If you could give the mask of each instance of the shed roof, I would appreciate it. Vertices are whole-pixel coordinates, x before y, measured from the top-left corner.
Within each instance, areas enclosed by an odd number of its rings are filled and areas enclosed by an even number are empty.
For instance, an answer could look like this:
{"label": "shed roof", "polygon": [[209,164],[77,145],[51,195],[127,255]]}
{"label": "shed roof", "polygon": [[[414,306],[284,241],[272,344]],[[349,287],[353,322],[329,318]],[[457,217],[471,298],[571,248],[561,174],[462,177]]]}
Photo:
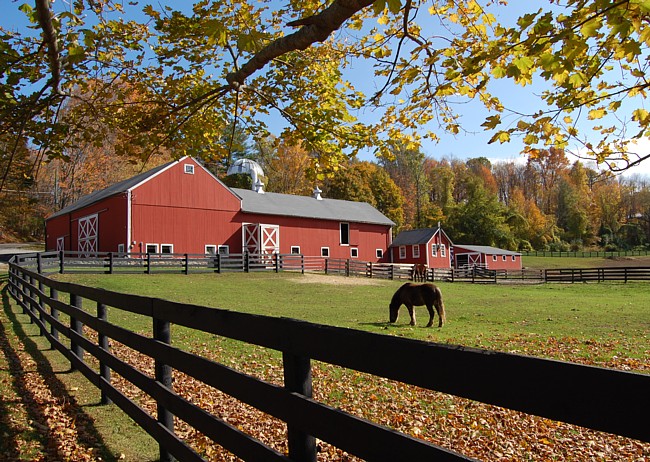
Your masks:
{"label": "shed roof", "polygon": [[235,188],[231,190],[242,199],[242,212],[298,217],[307,218],[378,224],[392,226],[396,224],[368,203],[324,198],[325,199],[318,200],[310,196],[301,196],[266,192],[262,194],[251,190]]}
{"label": "shed roof", "polygon": [[409,230],[400,232],[398,236],[392,241],[391,247],[403,245],[410,245],[425,244],[431,241],[431,240],[439,230],[451,244],[451,241],[442,228],[423,228],[421,229]]}
{"label": "shed roof", "polygon": [[460,245],[454,244],[454,252],[456,255],[460,254],[469,253],[480,253],[490,255],[521,255],[521,253],[489,246],[464,245]]}

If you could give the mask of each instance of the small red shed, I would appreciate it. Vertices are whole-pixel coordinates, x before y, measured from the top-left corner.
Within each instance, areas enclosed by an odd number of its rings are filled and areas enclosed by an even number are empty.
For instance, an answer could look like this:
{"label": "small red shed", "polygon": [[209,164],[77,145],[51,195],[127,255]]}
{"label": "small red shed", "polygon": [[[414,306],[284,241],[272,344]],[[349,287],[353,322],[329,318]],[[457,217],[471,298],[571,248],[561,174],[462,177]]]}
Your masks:
{"label": "small red shed", "polygon": [[115,252],[208,254],[213,253],[289,253],[337,258],[357,258],[364,261],[382,261],[391,241],[393,222],[369,204],[365,203],[321,198],[319,193],[309,197],[264,192],[259,186],[253,191],[227,187],[193,158],[184,157],[84,197],[76,203],[57,212],[46,220],[46,250],[111,251]]}
{"label": "small red shed", "polygon": [[431,228],[402,231],[395,239],[390,247],[390,261],[394,263],[417,264],[425,264],[429,268],[451,268],[451,259],[450,250],[453,244],[442,228]]}
{"label": "small red shed", "polygon": [[456,244],[453,248],[454,267],[458,268],[471,267],[476,266],[492,270],[522,270],[522,258],[521,253],[497,248],[489,246],[461,245]]}

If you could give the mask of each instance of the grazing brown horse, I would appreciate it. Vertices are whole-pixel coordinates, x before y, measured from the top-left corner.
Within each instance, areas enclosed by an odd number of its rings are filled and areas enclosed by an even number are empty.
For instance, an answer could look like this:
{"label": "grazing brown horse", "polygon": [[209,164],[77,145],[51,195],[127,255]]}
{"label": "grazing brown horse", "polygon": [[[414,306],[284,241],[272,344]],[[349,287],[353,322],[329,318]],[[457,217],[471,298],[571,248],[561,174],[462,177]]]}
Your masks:
{"label": "grazing brown horse", "polygon": [[428,268],[426,264],[419,264],[415,263],[413,267],[413,273],[412,277],[414,282],[426,282],[427,274],[427,270]]}
{"label": "grazing brown horse", "polygon": [[442,327],[445,321],[445,311],[441,292],[439,288],[433,284],[428,283],[424,284],[405,283],[395,292],[390,303],[389,310],[390,322],[393,323],[397,321],[400,307],[403,303],[407,308],[411,319],[410,325],[416,325],[416,319],[414,306],[419,306],[426,305],[430,316],[429,322],[426,327],[432,327],[434,316],[434,305],[439,317],[439,323],[438,327]]}

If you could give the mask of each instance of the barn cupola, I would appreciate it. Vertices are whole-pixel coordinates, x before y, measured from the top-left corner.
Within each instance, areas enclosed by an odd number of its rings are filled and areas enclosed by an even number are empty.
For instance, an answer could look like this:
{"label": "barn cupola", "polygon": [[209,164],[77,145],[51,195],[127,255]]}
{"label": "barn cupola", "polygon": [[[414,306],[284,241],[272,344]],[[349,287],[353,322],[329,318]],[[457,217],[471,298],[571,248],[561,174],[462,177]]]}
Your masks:
{"label": "barn cupola", "polygon": [[313,191],[312,196],[314,198],[317,200],[322,200],[322,199],[321,195],[322,191],[318,186],[316,186]]}
{"label": "barn cupola", "polygon": [[[256,162],[250,159],[238,159],[228,168],[227,175],[238,174],[247,174],[251,176],[252,184],[252,190],[258,192],[264,193],[263,188],[263,184],[260,177],[264,177],[264,173],[260,165]],[[258,188],[258,183],[262,184],[262,188]]]}

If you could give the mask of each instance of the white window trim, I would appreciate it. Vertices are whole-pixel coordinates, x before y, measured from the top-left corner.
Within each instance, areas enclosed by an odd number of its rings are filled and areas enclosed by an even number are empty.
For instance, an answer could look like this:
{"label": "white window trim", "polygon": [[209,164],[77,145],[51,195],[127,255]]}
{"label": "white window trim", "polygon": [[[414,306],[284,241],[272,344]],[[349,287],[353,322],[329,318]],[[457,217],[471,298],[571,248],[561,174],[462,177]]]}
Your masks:
{"label": "white window trim", "polygon": [[[161,244],[160,247],[160,253],[165,254],[173,254],[174,252],[174,245],[172,244]],[[170,251],[169,252],[165,252],[163,248],[168,247]]]}
{"label": "white window trim", "polygon": [[[145,246],[145,253],[152,253],[156,254],[159,253],[159,245],[156,243],[146,243]],[[153,252],[148,251],[149,246],[155,247],[155,251]]]}
{"label": "white window trim", "polygon": [[[329,258],[330,256],[330,251],[329,247],[321,247],[321,257]],[[325,252],[326,254],[326,255],[324,254]]]}
{"label": "white window trim", "polygon": [[122,243],[123,244],[118,244],[117,253],[118,251],[119,256],[121,256],[125,255],[125,251],[126,245]]}
{"label": "white window trim", "polygon": [[205,245],[204,250],[205,248],[205,254],[208,255],[216,255],[217,253],[217,247],[216,245],[212,245],[208,244],[210,245]]}
{"label": "white window trim", "polygon": [[358,249],[358,247],[351,247],[350,250],[350,257],[353,258],[358,258],[359,254]]}
{"label": "white window trim", "polygon": [[[293,255],[300,255],[301,253],[301,251],[300,246],[291,246],[290,249],[290,253]],[[296,251],[298,252],[294,252],[294,249],[298,250]]]}
{"label": "white window trim", "polygon": [[511,258],[514,263],[516,260],[516,255],[512,255]]}
{"label": "white window trim", "polygon": [[432,244],[431,249],[432,247],[432,257],[437,257],[437,248],[438,244]]}
{"label": "white window trim", "polygon": [[221,255],[225,255],[225,256],[229,255],[230,251],[229,249],[229,245],[219,245],[217,248],[217,253]]}
{"label": "white window trim", "polygon": [[406,246],[399,246],[399,259],[406,259]]}
{"label": "white window trim", "polygon": [[57,251],[60,251],[65,250],[65,237],[63,236],[64,237],[59,237],[58,236],[56,246],[57,244]]}
{"label": "white window trim", "polygon": [[412,254],[413,258],[419,258],[420,256],[420,246],[418,245],[412,245]]}
{"label": "white window trim", "polygon": [[498,260],[497,255],[492,255],[492,261],[495,262]]}
{"label": "white window trim", "polygon": [[376,258],[383,258],[383,249],[379,248],[377,249],[376,250]]}
{"label": "white window trim", "polygon": [[194,165],[192,164],[184,164],[184,173],[187,174],[194,174]]}
{"label": "white window trim", "polygon": [[507,256],[505,255],[502,256],[502,261],[505,261],[503,262],[507,261]]}
{"label": "white window trim", "polygon": [[446,257],[446,245],[444,244],[440,244],[440,251],[441,257]]}

